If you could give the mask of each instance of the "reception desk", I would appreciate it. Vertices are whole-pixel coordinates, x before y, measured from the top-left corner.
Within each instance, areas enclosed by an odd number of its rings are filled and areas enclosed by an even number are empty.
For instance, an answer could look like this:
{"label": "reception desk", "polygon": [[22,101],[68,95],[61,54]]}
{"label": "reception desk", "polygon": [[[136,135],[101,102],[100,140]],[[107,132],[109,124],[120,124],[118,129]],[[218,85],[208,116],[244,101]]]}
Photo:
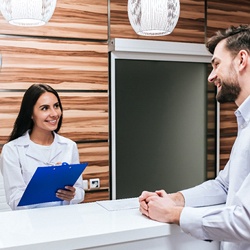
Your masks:
{"label": "reception desk", "polygon": [[117,249],[122,250],[162,250],[160,249],[169,250],[192,250],[196,249],[211,250],[219,250],[219,242],[207,242],[196,239],[182,232],[178,226],[161,223],[151,220],[142,215],[137,208],[130,208],[119,210],[111,211],[97,203],[86,203],[77,205],[43,208],[29,210],[9,211],[0,213],[0,249],[31,250],[55,250],[84,249],[113,250]]}

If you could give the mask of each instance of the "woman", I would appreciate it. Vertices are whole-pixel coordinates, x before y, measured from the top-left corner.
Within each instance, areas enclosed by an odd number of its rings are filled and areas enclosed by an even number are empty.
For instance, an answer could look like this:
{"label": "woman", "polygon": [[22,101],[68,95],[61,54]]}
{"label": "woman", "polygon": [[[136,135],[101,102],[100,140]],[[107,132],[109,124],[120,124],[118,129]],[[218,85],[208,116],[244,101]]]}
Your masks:
{"label": "woman", "polygon": [[42,84],[34,84],[28,88],[23,97],[19,113],[16,120],[8,142],[3,147],[1,157],[1,169],[3,177],[7,203],[8,203],[12,210],[19,209],[40,207],[57,206],[67,204],[75,204],[84,200],[84,193],[81,175],[74,186],[66,186],[65,189],[56,191],[56,196],[63,201],[42,203],[40,204],[21,207],[17,206],[23,194],[26,187],[38,166],[42,166],[57,165],[66,162],[72,164],[79,164],[79,155],[76,143],[71,140],[56,134],[60,129],[62,122],[62,105],[58,93],[50,86]]}

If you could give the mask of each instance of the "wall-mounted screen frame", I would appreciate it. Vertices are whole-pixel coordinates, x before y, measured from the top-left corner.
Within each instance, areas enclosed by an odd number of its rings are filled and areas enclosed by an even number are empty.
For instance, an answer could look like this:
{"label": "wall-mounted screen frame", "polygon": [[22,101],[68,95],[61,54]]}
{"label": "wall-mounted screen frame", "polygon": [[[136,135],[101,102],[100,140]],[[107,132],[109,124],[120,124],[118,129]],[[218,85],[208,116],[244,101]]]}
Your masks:
{"label": "wall-mounted screen frame", "polygon": [[[116,80],[117,62],[122,60],[149,61],[182,62],[202,63],[203,64],[210,63],[211,59],[211,55],[207,51],[204,44],[197,44],[151,41],[139,40],[121,39],[115,39],[110,42],[110,69],[111,67],[110,76],[110,126],[111,124],[110,136],[111,168],[111,199],[122,198],[127,198],[117,193],[117,149],[116,140],[117,130],[116,125],[117,121],[116,108]],[[124,176],[124,182],[128,185],[136,185],[136,183],[130,183],[129,177]]]}

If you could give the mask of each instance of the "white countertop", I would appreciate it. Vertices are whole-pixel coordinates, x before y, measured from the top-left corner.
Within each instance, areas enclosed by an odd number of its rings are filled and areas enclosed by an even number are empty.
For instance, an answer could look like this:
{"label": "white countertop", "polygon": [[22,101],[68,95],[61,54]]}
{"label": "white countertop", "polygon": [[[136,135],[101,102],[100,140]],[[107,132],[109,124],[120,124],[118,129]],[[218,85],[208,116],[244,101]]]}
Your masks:
{"label": "white countertop", "polygon": [[151,220],[142,215],[138,209],[130,209],[115,211],[109,211],[103,207],[96,203],[88,203],[84,204],[54,207],[25,210],[0,212],[0,249],[16,249],[20,250],[39,249],[43,250],[56,249],[64,250],[65,249],[82,249],[101,246],[123,242],[129,242],[181,233],[181,231],[178,226],[161,223]]}

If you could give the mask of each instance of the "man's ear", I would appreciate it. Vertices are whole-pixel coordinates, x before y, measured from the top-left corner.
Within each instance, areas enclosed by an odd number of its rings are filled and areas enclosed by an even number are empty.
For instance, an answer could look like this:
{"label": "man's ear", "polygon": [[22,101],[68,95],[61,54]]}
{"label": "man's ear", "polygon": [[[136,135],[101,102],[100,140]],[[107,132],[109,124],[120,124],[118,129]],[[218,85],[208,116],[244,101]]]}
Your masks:
{"label": "man's ear", "polygon": [[248,52],[245,50],[241,50],[238,55],[239,55],[239,59],[238,63],[239,61],[238,67],[239,65],[239,71],[244,70],[248,63],[249,57],[249,56]]}

